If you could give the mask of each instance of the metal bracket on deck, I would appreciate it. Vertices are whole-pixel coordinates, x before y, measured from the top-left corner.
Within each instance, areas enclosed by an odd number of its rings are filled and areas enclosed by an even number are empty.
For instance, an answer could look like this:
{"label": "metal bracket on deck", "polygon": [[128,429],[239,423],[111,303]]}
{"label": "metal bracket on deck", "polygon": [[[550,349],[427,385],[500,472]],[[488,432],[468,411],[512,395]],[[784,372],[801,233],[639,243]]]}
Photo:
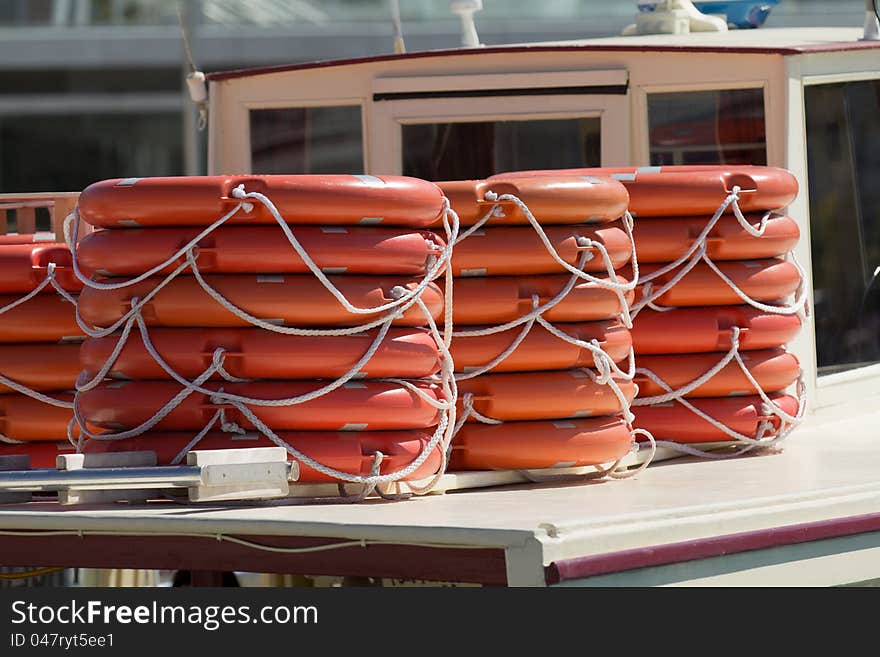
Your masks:
{"label": "metal bracket on deck", "polygon": [[204,502],[288,497],[289,481],[298,479],[299,471],[296,463],[288,463],[286,451],[280,447],[197,451],[187,453],[187,465],[156,467],[156,452],[136,452],[112,454],[67,454],[58,456],[58,469],[29,469],[29,457],[0,457],[0,504],[30,502],[32,492],[58,492],[61,504],[89,504],[123,501],[145,501],[159,491],[186,491],[191,502]]}

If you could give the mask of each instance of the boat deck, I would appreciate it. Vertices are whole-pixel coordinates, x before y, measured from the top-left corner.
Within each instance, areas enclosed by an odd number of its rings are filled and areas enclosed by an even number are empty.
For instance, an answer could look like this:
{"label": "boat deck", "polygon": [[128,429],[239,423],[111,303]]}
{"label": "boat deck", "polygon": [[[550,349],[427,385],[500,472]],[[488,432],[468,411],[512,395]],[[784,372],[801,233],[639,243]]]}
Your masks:
{"label": "boat deck", "polygon": [[[880,577],[880,429],[880,410],[849,415],[843,407],[835,407],[796,430],[781,452],[714,462],[683,457],[654,465],[632,480],[542,484],[456,492],[396,502],[372,500],[359,504],[302,503],[195,506],[168,502],[83,508],[63,507],[51,501],[0,507],[0,552],[21,565],[43,565],[174,568],[339,575],[362,575],[515,585],[571,584],[671,584],[675,582],[748,585],[752,574],[763,584],[846,584]],[[271,552],[251,545],[274,546]]]}

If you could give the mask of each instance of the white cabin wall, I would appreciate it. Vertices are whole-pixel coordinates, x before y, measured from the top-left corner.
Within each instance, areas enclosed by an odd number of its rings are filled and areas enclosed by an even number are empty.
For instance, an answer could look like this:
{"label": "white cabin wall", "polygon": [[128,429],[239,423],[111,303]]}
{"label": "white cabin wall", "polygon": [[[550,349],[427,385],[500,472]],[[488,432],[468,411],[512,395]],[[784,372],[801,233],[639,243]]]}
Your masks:
{"label": "white cabin wall", "polygon": [[[625,69],[629,72],[631,138],[628,157],[615,156],[615,164],[648,164],[646,93],[654,91],[677,91],[719,88],[719,80],[727,88],[782,85],[785,76],[782,66],[769,63],[782,57],[765,54],[731,54],[696,52],[665,52],[560,50],[552,52],[483,52],[476,56],[459,54],[387,60],[340,66],[278,72],[212,82],[212,95],[220,94],[213,120],[219,124],[212,136],[210,171],[250,172],[247,110],[254,107],[302,106],[328,104],[362,103],[364,111],[367,168],[369,173],[384,173],[373,169],[374,152],[392,147],[399,152],[399,145],[387,133],[388,126],[377,126],[372,99],[372,82],[374,78],[475,74],[514,74],[522,72],[552,72]],[[784,126],[783,107],[775,107],[772,95],[767,109],[768,133],[775,134]],[[784,160],[783,141],[769,140],[768,159],[779,164]]]}
{"label": "white cabin wall", "polygon": [[[598,51],[564,50],[549,52],[486,52],[476,55],[448,54],[280,72],[211,82],[212,115],[208,171],[215,173],[250,173],[248,110],[257,107],[361,104],[363,109],[366,173],[393,173],[385,170],[400,159],[400,132],[383,103],[372,103],[373,85],[376,78],[419,78],[455,75],[541,73],[579,71],[625,70],[629,81],[628,101],[629,135],[622,153],[603,153],[607,165],[649,165],[647,101],[649,93],[759,87],[764,88],[768,165],[790,169],[800,182],[800,193],[788,212],[798,221],[802,237],[795,254],[805,269],[811,291],[809,205],[804,124],[802,76],[828,76],[844,68],[856,76],[877,77],[876,51],[855,51],[817,55],[788,55],[762,53]],[[811,408],[826,406],[863,394],[865,377],[878,375],[861,370],[846,374],[841,382],[824,377],[821,385],[816,376],[814,323],[811,316],[799,337],[790,345],[803,367]],[[442,104],[456,103],[444,98]]]}

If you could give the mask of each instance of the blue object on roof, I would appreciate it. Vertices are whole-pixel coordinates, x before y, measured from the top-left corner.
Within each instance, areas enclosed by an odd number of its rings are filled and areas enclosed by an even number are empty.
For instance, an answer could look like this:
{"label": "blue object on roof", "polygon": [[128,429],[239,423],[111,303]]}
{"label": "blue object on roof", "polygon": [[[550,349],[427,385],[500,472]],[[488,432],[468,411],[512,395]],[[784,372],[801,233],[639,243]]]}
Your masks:
{"label": "blue object on roof", "polygon": [[[763,25],[773,6],[777,5],[782,0],[693,0],[694,6],[704,14],[725,15],[729,26],[739,28],[756,28]],[[639,11],[650,12],[656,10],[656,3],[651,0],[640,0],[638,5]]]}

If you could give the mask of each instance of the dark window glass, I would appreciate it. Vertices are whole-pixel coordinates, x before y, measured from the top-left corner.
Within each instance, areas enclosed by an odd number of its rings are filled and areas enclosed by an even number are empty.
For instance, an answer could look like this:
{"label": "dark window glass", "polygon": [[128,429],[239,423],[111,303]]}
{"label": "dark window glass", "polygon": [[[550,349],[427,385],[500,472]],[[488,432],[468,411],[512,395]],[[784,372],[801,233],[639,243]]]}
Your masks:
{"label": "dark window glass", "polygon": [[258,174],[333,174],[364,173],[361,110],[360,106],[321,107],[250,110],[252,172]]}
{"label": "dark window glass", "polygon": [[114,178],[182,175],[181,122],[179,113],[146,115],[136,114],[52,115],[48,116],[0,116],[0,192],[11,193],[54,191],[78,191],[99,180]]}
{"label": "dark window glass", "polygon": [[706,164],[767,164],[763,92],[760,88],[651,94],[648,98],[650,157],[651,165]]}
{"label": "dark window glass", "polygon": [[435,181],[484,178],[500,172],[533,169],[554,169],[599,166],[601,162],[600,118],[583,118],[578,119],[516,121],[499,121],[406,125],[402,126],[403,158],[403,173],[407,175]]}
{"label": "dark window glass", "polygon": [[805,87],[805,94],[812,263],[818,364],[820,374],[850,369],[880,361],[880,183],[880,80]]}

